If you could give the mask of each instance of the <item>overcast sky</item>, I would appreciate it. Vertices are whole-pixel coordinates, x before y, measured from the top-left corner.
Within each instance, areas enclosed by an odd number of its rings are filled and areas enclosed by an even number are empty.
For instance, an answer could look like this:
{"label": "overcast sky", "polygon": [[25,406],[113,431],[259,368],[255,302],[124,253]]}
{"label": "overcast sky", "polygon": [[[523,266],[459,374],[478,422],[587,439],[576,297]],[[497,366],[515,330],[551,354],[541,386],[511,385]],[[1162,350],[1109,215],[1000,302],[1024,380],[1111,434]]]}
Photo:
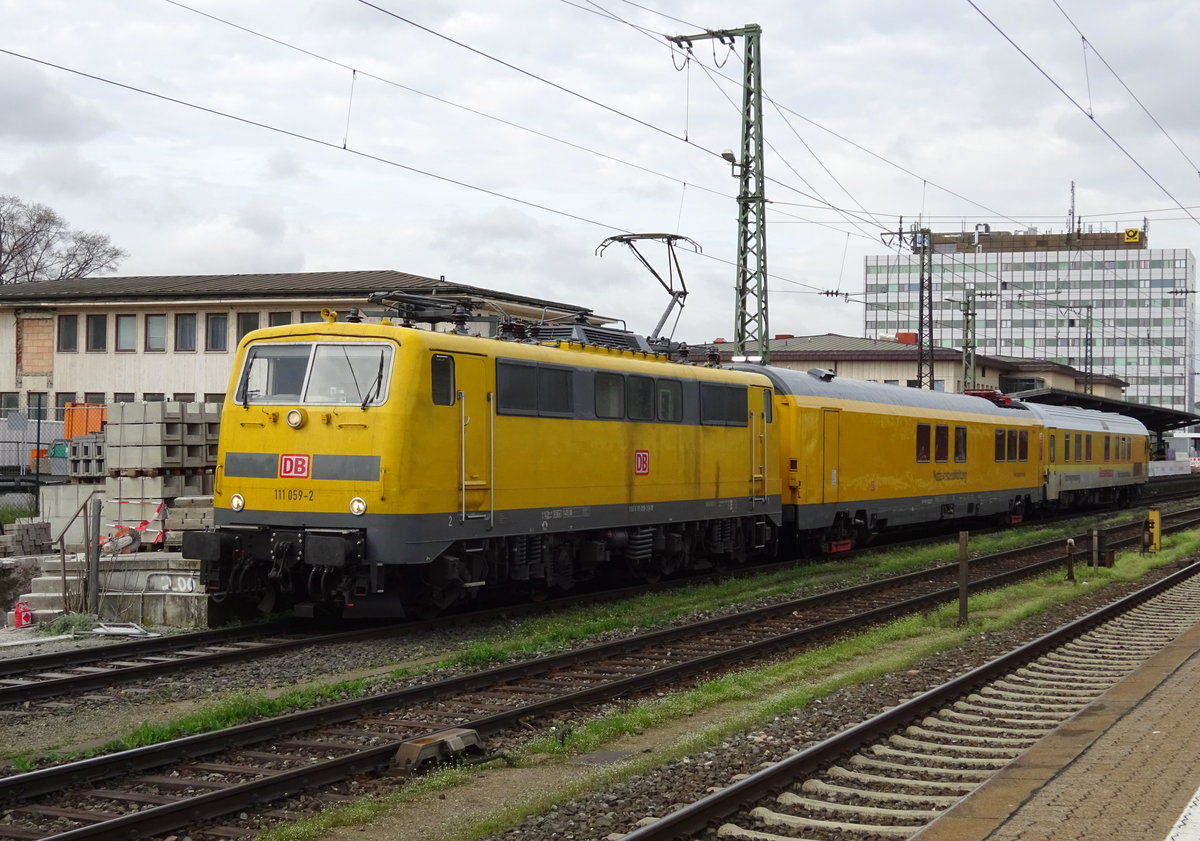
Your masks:
{"label": "overcast sky", "polygon": [[[606,236],[627,232],[675,232],[695,239],[704,255],[680,254],[689,298],[674,335],[692,342],[732,336],[737,182],[719,152],[739,149],[743,45],[697,41],[690,63],[661,37],[760,24],[765,104],[771,333],[863,333],[863,257],[888,251],[879,234],[920,218],[933,229],[1065,230],[1072,180],[1084,226],[1113,230],[1149,222],[1150,247],[1200,249],[1199,188],[1200,110],[1195,90],[1200,74],[1200,4],[1192,0],[973,0],[846,0],[640,1],[606,0],[373,1],[334,0],[0,0],[0,50],[0,69],[0,191],[54,207],[76,228],[107,233],[129,254],[119,274],[187,274],[392,269],[586,306],[648,333],[668,303],[666,293],[622,245],[594,254]],[[28,57],[179,101],[171,101],[33,62]],[[648,243],[645,255],[665,273],[665,250]]]}

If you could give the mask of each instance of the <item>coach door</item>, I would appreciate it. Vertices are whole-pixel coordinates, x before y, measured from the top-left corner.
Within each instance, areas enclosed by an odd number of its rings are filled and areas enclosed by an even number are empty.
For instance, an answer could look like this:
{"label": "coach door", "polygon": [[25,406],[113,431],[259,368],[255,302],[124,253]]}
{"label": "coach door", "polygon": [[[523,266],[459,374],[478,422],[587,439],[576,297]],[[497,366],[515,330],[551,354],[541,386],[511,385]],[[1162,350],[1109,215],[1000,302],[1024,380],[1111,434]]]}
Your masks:
{"label": "coach door", "polygon": [[823,503],[839,502],[840,435],[840,410],[825,409],[822,414],[823,436]]}
{"label": "coach door", "polygon": [[453,355],[454,360],[460,428],[459,435],[459,464],[460,514],[461,521],[486,519],[490,526],[494,517],[493,459],[494,433],[494,395],[489,378],[491,367],[485,357],[469,355]]}

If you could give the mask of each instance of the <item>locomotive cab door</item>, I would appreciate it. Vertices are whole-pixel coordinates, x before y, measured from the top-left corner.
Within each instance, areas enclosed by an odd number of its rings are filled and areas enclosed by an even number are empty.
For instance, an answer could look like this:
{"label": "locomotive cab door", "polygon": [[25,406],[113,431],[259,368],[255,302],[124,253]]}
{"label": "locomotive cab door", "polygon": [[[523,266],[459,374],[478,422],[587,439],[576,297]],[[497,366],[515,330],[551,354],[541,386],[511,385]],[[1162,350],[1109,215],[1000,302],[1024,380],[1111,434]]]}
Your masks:
{"label": "locomotive cab door", "polygon": [[822,501],[826,503],[839,501],[840,437],[840,410],[830,409],[823,409],[822,414],[823,436],[823,466]]}
{"label": "locomotive cab door", "polygon": [[490,526],[494,516],[493,460],[494,438],[494,393],[490,383],[490,366],[486,357],[454,353],[456,400],[459,406],[459,436],[458,481],[460,500],[460,522],[471,520],[487,520]]}

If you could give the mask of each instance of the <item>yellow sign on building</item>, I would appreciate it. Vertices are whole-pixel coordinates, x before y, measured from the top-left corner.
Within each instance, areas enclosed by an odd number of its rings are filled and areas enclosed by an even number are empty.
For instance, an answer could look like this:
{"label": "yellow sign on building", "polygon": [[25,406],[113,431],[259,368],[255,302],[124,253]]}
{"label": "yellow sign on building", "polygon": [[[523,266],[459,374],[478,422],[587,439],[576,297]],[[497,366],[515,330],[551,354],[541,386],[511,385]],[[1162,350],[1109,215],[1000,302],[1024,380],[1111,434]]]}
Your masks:
{"label": "yellow sign on building", "polygon": [[1124,231],[1124,242],[1129,243],[1138,243],[1141,239],[1141,231],[1137,228],[1126,228]]}

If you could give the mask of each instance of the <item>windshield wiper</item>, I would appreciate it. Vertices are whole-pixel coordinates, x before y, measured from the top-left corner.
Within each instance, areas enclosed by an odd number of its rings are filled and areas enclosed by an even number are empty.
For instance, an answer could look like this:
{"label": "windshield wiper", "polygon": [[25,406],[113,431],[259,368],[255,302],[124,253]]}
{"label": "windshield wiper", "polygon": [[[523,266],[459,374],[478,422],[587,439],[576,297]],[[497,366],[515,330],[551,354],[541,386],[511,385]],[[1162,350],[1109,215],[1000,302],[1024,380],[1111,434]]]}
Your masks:
{"label": "windshield wiper", "polygon": [[368,389],[360,408],[365,411],[367,405],[373,397],[378,395],[381,390],[386,352],[386,350],[381,349],[379,364],[376,376],[373,383]]}

